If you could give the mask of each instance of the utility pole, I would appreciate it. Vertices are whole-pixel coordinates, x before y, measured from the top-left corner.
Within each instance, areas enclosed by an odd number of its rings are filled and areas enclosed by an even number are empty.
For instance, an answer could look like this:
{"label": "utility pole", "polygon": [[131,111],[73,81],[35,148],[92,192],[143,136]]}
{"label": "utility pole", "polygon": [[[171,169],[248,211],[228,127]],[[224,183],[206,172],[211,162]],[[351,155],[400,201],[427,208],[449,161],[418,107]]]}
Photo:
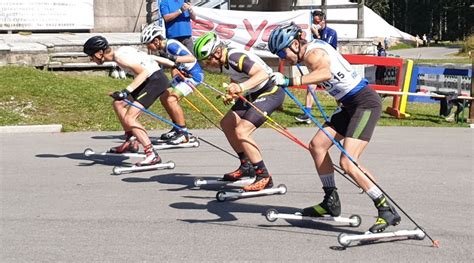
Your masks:
{"label": "utility pole", "polygon": [[[364,18],[364,12],[365,0],[359,0],[358,7],[358,15],[357,20],[362,22],[357,24],[357,38],[364,38],[364,33],[365,35],[364,28],[364,22],[363,24]],[[325,3],[325,0],[324,1]]]}

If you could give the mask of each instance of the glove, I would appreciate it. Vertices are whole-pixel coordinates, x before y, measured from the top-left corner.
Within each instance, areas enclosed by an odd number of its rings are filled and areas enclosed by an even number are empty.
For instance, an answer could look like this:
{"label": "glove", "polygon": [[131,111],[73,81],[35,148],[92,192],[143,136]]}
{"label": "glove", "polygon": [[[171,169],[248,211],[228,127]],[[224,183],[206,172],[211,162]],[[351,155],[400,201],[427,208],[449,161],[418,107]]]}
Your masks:
{"label": "glove", "polygon": [[187,73],[187,70],[184,64],[185,63],[175,62],[174,66],[172,67],[175,68],[184,73]]}
{"label": "glove", "polygon": [[224,105],[235,104],[235,100],[234,96],[230,95],[231,94],[228,94],[224,95],[219,96],[222,98]]}
{"label": "glove", "polygon": [[159,54],[160,56],[170,60],[174,62],[176,61],[177,57],[166,52],[160,51]]}
{"label": "glove", "polygon": [[283,73],[277,72],[273,72],[270,77],[270,81],[275,85],[282,86],[289,86],[290,82],[290,79],[282,74]]}
{"label": "glove", "polygon": [[115,100],[122,100],[126,99],[129,95],[129,94],[128,90],[125,89],[121,91],[116,91],[111,94],[110,96]]}
{"label": "glove", "polygon": [[230,94],[237,94],[243,92],[243,90],[240,84],[235,83],[231,83],[227,85],[228,84],[224,83],[226,85],[223,85],[226,90],[227,93]]}

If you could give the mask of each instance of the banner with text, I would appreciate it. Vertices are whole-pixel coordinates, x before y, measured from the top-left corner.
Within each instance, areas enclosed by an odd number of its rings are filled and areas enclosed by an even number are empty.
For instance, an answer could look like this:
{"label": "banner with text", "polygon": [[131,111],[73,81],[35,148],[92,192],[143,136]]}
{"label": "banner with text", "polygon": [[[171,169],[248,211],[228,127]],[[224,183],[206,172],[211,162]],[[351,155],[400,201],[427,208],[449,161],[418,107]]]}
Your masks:
{"label": "banner with text", "polygon": [[282,12],[262,12],[234,11],[194,7],[193,8],[196,14],[197,18],[193,23],[193,36],[197,37],[209,31],[214,31],[224,42],[228,42],[229,46],[234,47],[238,47],[253,51],[258,55],[264,57],[276,57],[268,51],[267,44],[270,33],[274,28],[282,24],[293,22],[299,25],[305,31],[306,35],[310,34],[309,28],[310,16],[310,10],[305,10]]}
{"label": "banner with text", "polygon": [[94,19],[93,0],[6,0],[0,0],[0,30],[54,30],[77,29],[90,29],[94,27]]}

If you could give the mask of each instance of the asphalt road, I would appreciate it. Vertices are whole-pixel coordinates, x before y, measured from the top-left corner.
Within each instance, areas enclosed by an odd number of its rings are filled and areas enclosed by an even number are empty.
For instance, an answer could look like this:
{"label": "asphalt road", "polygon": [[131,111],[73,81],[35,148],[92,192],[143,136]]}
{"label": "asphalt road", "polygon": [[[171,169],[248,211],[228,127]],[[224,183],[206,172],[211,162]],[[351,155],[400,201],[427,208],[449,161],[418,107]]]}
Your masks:
{"label": "asphalt road", "polygon": [[[262,129],[257,132],[256,139],[261,145],[265,160],[277,184],[284,183],[288,188],[287,194],[243,199],[221,203],[215,200],[216,188],[195,188],[192,183],[196,177],[215,178],[236,168],[238,160],[204,143],[198,148],[160,151],[164,161],[173,160],[176,164],[176,169],[126,174],[115,176],[111,174],[112,166],[132,160],[120,158],[86,158],[82,152],[87,146],[102,151],[119,143],[118,132],[97,132],[34,134],[1,134],[0,177],[1,237],[0,262],[47,262],[56,261],[79,262],[134,262],[141,261],[164,262],[263,262],[325,262],[329,261],[402,262],[472,262],[473,220],[473,129],[437,128],[378,127],[372,142],[360,162],[376,175],[379,183],[433,238],[441,240],[441,249],[432,248],[429,240],[380,241],[373,244],[354,244],[342,250],[337,241],[339,233],[364,233],[375,221],[376,212],[370,199],[341,177],[336,176],[344,217],[355,213],[362,217],[362,226],[354,228],[338,224],[279,220],[273,223],[268,222],[263,215],[267,209],[272,207],[284,212],[294,212],[301,208],[321,202],[323,193],[309,154],[300,147],[272,130]],[[219,130],[195,130],[197,135],[225,148],[230,149]],[[308,141],[314,133],[315,128],[290,129],[298,137]],[[413,229],[416,227],[404,216],[401,225],[390,229]],[[332,155],[336,159],[338,152],[334,151]]]}
{"label": "asphalt road", "polygon": [[460,48],[440,47],[421,47],[419,48],[415,48],[395,50],[388,50],[387,53],[400,56],[401,57],[407,59],[457,59],[462,58],[454,55],[457,54]]}

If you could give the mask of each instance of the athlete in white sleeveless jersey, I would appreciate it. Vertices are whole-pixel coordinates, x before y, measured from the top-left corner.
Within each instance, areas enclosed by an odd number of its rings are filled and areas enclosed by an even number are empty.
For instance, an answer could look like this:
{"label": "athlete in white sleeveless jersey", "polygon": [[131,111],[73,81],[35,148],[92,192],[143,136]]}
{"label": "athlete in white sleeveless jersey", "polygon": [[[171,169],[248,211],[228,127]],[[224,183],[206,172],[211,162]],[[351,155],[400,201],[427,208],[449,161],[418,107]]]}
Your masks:
{"label": "athlete in white sleeveless jersey", "polygon": [[111,148],[110,152],[117,153],[134,152],[138,152],[138,145],[137,141],[132,139],[134,137],[142,144],[146,155],[145,159],[135,165],[152,165],[160,163],[161,159],[157,152],[153,150],[152,144],[145,129],[137,119],[142,113],[140,109],[133,107],[129,107],[123,100],[128,99],[136,105],[148,109],[156,100],[168,87],[169,83],[167,78],[156,61],[145,53],[134,48],[130,47],[122,47],[115,50],[108,45],[108,41],[103,36],[94,36],[87,40],[84,46],[84,51],[94,63],[101,64],[107,61],[112,61],[129,74],[134,76],[134,80],[123,90],[112,93],[111,96],[114,100],[113,107],[118,118],[125,132],[126,140],[121,146]]}
{"label": "athlete in white sleeveless jersey", "polygon": [[[325,130],[334,138],[339,141],[344,139],[343,146],[346,152],[357,162],[369,142],[381,113],[381,100],[377,93],[368,86],[367,80],[360,77],[340,54],[326,43],[319,41],[308,43],[302,36],[302,29],[293,23],[275,28],[270,34],[268,46],[271,52],[293,65],[302,63],[310,70],[309,74],[292,78],[288,78],[280,73],[274,73],[271,78],[275,84],[285,86],[315,84],[322,84],[330,94],[341,103],[341,107],[337,109],[325,125]],[[302,209],[303,214],[309,216],[339,216],[341,212],[341,207],[334,178],[334,169],[332,160],[328,152],[334,143],[323,131],[319,130],[310,143],[310,150],[325,193],[322,203]],[[398,225],[401,219],[395,210],[389,203],[381,191],[352,161],[347,155],[341,154],[340,164],[343,170],[352,177],[374,202],[378,212],[377,222],[368,230],[372,232],[383,232],[389,225]]]}

